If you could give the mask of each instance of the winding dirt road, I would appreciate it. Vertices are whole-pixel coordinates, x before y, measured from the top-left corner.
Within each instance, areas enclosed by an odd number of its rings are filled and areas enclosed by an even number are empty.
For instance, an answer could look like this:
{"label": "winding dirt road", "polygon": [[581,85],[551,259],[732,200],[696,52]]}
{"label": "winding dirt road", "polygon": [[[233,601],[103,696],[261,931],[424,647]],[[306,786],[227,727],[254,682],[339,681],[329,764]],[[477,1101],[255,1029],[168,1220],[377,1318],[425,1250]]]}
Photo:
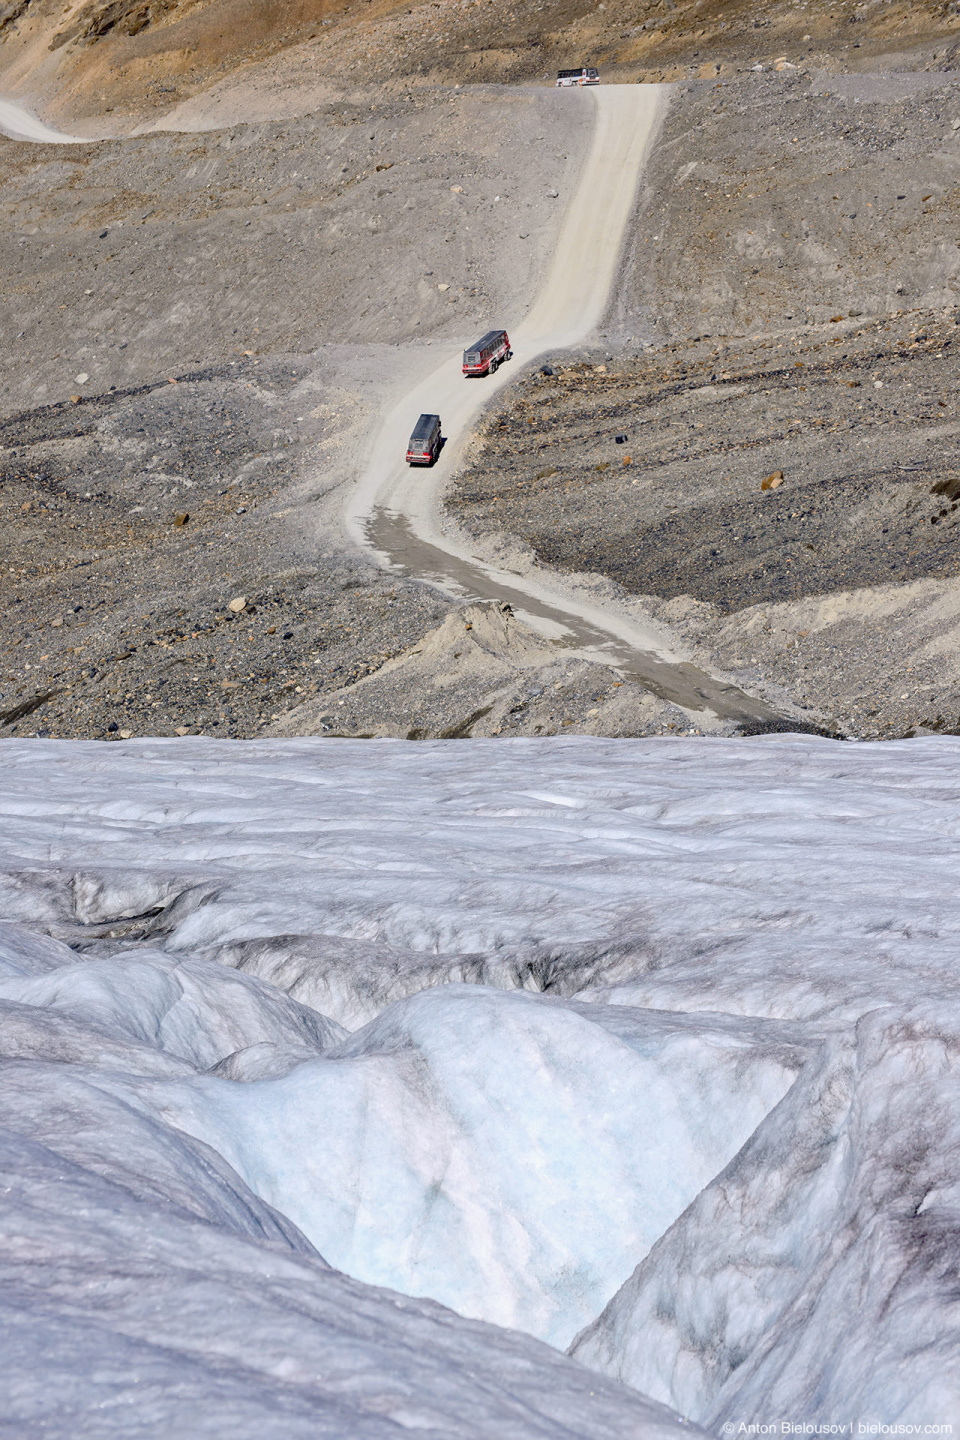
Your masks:
{"label": "winding dirt road", "polygon": [[[387,564],[462,597],[507,601],[523,619],[564,650],[611,665],[662,697],[693,711],[709,710],[722,718],[784,727],[781,718],[763,703],[664,650],[660,632],[571,596],[535,575],[500,570],[475,556],[456,536],[445,533],[440,524],[440,498],[479,415],[495,393],[540,356],[582,343],[596,330],[607,308],[639,179],[665,103],[666,87],[618,85],[568,93],[569,103],[595,107],[594,135],[576,192],[568,204],[549,272],[529,313],[514,327],[507,317],[491,317],[491,323],[507,321],[515,358],[490,378],[467,382],[461,375],[459,349],[450,349],[434,372],[413,387],[384,420],[361,480],[350,495],[345,518],[348,535]],[[434,469],[409,470],[403,459],[410,430],[421,411],[441,414],[446,445]],[[64,134],[49,127],[15,101],[0,99],[0,131],[16,139],[44,143],[91,143],[91,138]]]}
{"label": "winding dirt road", "polygon": [[[455,536],[445,533],[440,524],[440,498],[479,415],[492,396],[539,356],[584,342],[599,325],[608,304],[639,179],[665,103],[665,87],[621,85],[569,93],[569,103],[596,106],[595,136],[576,192],[569,204],[549,272],[529,313],[515,328],[506,317],[491,317],[491,323],[507,323],[515,358],[489,379],[464,380],[459,350],[451,348],[435,371],[412,389],[384,420],[360,482],[351,495],[345,517],[348,534],[385,563],[463,597],[506,601],[533,627],[566,650],[613,665],[655,693],[690,710],[709,709],[722,718],[768,723],[779,718],[762,702],[662,650],[662,636],[643,625],[567,595],[534,576],[501,570],[479,559]],[[440,413],[446,445],[432,470],[407,468],[404,458],[408,436],[420,412]]]}

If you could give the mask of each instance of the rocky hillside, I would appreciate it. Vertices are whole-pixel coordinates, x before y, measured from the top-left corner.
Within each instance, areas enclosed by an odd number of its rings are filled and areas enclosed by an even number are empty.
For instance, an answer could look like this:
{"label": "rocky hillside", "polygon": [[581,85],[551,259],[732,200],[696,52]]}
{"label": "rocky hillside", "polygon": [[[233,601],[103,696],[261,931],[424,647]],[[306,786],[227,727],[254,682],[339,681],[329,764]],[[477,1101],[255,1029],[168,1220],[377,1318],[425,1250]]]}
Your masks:
{"label": "rocky hillside", "polygon": [[409,5],[399,0],[94,0],[4,0],[0,5],[0,91],[32,97],[60,119],[105,116],[115,127],[161,114],[226,78],[256,71],[283,76],[285,84],[326,82],[340,94],[426,85],[535,82],[548,78],[555,67],[583,60],[598,64],[611,79],[675,80],[690,75],[727,76],[758,64],[811,64],[831,70],[872,69],[881,60],[938,67],[950,64],[960,20],[952,3],[907,4],[904,0],[838,0],[837,4],[700,0],[527,0],[508,5],[495,0],[436,0]]}
{"label": "rocky hillside", "polygon": [[488,422],[484,444],[449,495],[452,510],[482,544],[502,535],[518,537],[536,560],[572,573],[602,573],[697,645],[699,662],[722,669],[749,691],[800,704],[823,725],[865,738],[960,729],[960,566],[955,525],[960,469],[956,396],[959,257],[960,86],[954,74],[934,71],[833,76],[805,67],[680,84],[651,162],[620,289],[597,354],[565,358],[511,390]]}

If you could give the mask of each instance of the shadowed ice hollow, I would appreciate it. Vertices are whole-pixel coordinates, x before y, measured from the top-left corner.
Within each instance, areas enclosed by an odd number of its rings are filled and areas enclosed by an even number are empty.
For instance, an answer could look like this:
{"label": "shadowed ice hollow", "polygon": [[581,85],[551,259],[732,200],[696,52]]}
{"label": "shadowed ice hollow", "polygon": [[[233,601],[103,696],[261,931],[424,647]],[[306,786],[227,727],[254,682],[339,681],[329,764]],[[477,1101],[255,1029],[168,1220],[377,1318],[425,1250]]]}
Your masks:
{"label": "shadowed ice hollow", "polygon": [[659,1436],[698,1424],[946,1424],[960,1408],[955,1271],[960,1205],[957,978],[960,744],[950,738],[868,747],[794,738],[742,741],[421,743],[149,741],[115,746],[8,742],[0,795],[4,819],[0,895],[0,1142],[3,1148],[3,1403],[14,1424],[62,1436],[120,1436],[131,1405],[167,1434],[392,1435],[397,1425],[481,1438]]}

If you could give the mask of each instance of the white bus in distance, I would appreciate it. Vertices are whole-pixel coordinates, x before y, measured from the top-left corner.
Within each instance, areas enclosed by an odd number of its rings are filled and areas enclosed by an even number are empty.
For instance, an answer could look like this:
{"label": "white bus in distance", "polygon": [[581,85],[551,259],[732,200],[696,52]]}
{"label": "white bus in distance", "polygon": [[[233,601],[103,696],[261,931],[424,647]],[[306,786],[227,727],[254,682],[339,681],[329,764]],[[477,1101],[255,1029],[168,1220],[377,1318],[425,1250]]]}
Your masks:
{"label": "white bus in distance", "polygon": [[556,85],[561,88],[577,86],[587,86],[600,84],[597,68],[583,66],[575,69],[562,69],[558,71]]}

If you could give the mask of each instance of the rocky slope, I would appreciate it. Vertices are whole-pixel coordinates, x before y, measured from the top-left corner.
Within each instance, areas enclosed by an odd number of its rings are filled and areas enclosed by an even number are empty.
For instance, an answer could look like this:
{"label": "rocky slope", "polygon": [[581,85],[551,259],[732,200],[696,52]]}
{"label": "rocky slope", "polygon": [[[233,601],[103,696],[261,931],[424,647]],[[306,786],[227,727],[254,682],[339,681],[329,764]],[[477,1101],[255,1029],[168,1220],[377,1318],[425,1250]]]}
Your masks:
{"label": "rocky slope", "polygon": [[960,594],[955,508],[960,491],[956,392],[960,273],[956,220],[960,158],[960,86],[948,73],[839,78],[795,72],[681,86],[651,166],[617,305],[606,326],[608,351],[558,362],[514,389],[489,420],[483,443],[449,495],[451,514],[480,538],[511,534],[547,565],[606,575],[695,646],[698,663],[721,667],[747,689],[800,704],[824,725],[867,738],[960,726],[960,666],[953,632]]}
{"label": "rocky slope", "polygon": [[[0,139],[0,296],[0,529],[4,625],[0,640],[0,733],[93,736],[205,729],[233,735],[255,734],[304,694],[341,688],[416,642],[451,606],[436,590],[392,578],[346,548],[339,534],[340,486],[380,409],[418,366],[431,364],[432,343],[521,304],[555,239],[559,204],[579,161],[590,118],[548,90],[497,96],[431,93],[379,109],[336,103],[298,121],[238,126],[204,135],[163,134],[87,147],[27,146]],[[383,271],[391,272],[391,304],[383,304]],[[423,228],[422,200],[440,224]]]}
{"label": "rocky slope", "polygon": [[571,657],[546,641],[513,615],[508,605],[474,604],[456,609],[434,631],[366,677],[318,698],[303,700],[271,727],[271,734],[457,739],[504,735],[533,736],[572,733],[623,736],[664,733],[720,733],[730,729],[704,710],[693,719],[682,709],[619,677],[607,666]]}
{"label": "rocky slope", "polygon": [[61,118],[106,120],[115,127],[161,114],[218,86],[266,84],[280,76],[283,90],[322,82],[341,95],[370,90],[394,92],[416,86],[540,81],[558,67],[581,59],[600,65],[611,80],[675,80],[694,75],[729,76],[757,64],[812,62],[831,70],[871,69],[890,58],[931,65],[948,64],[960,23],[950,4],[907,5],[903,0],[839,0],[836,4],[705,0],[524,0],[506,6],[490,0],[437,0],[411,5],[393,0],[298,0],[293,4],[222,0],[7,0],[0,7],[0,89],[32,97]]}

